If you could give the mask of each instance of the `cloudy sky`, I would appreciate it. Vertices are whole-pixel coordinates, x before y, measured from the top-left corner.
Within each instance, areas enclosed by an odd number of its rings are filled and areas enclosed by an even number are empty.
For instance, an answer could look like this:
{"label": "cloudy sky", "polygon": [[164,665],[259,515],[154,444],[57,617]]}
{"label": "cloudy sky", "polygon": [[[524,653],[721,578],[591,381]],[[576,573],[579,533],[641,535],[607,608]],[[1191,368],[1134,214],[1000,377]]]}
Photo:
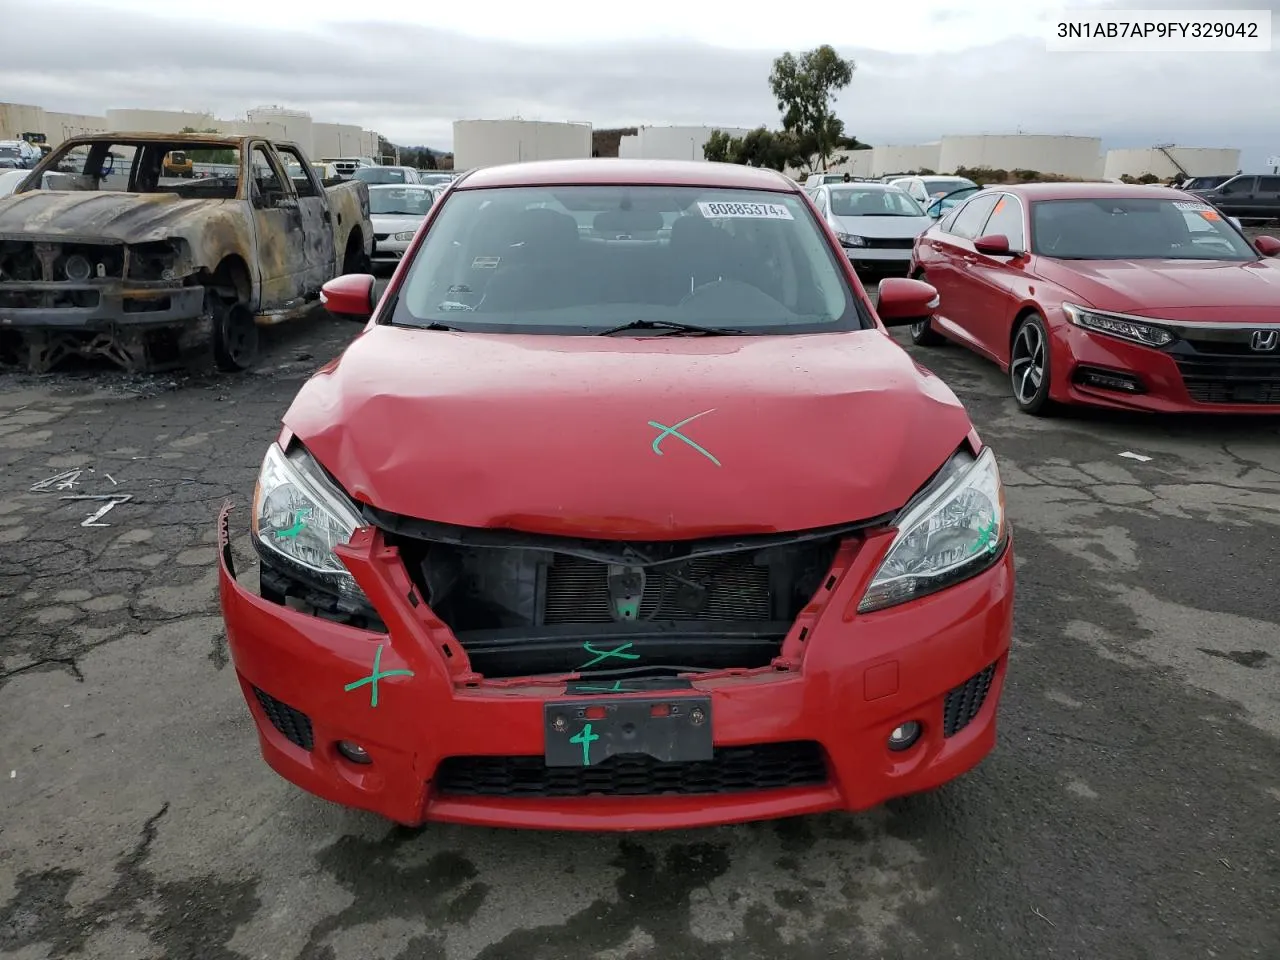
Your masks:
{"label": "cloudy sky", "polygon": [[[1280,73],[1280,53],[1046,53],[1044,36],[1064,5],[1031,0],[919,0],[897,4],[766,4],[741,0],[646,0],[640,3],[510,0],[461,3],[203,0],[188,4],[148,0],[0,0],[6,42],[0,61],[0,97],[53,110],[99,114],[110,107],[204,110],[229,119],[256,105],[277,104],[304,109],[320,120],[358,123],[402,144],[451,145],[451,121],[461,118],[585,119],[598,127],[644,124],[775,125],[779,118],[766,81],[773,56],[829,42],[858,66],[836,106],[849,131],[871,143],[915,143],[950,133],[1055,133],[1102,136],[1108,147],[1164,144],[1241,147],[1248,167],[1280,151],[1272,104]],[[1165,0],[1161,2],[1076,0],[1071,9],[1280,8],[1280,0]]]}

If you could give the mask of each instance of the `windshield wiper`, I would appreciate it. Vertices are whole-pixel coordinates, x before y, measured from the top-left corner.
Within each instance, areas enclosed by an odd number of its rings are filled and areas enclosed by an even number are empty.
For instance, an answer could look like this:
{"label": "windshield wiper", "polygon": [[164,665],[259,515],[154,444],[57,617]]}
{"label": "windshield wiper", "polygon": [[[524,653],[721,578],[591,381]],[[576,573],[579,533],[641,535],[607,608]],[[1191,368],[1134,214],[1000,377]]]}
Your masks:
{"label": "windshield wiper", "polygon": [[707,335],[744,335],[743,331],[731,328],[699,325],[676,321],[660,320],[636,320],[600,331],[597,335],[604,336],[630,330],[645,329],[666,329],[676,332],[700,333]]}

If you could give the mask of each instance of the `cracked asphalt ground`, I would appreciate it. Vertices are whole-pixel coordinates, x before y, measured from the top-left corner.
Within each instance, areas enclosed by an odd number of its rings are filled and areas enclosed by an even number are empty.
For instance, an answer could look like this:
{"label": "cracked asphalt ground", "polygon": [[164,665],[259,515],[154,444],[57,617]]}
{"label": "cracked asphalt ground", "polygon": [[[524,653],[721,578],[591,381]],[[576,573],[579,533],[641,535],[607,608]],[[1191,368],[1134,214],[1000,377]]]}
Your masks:
{"label": "cracked asphalt ground", "polygon": [[[996,752],[974,773],[943,789],[871,812],[656,835],[563,835],[438,826],[412,831],[314,799],[277,778],[260,760],[252,726],[228,662],[215,595],[214,514],[225,495],[236,498],[236,554],[248,564],[245,510],[263,450],[302,379],[352,337],[356,327],[322,316],[275,331],[260,371],[226,379],[0,378],[0,796],[0,953],[9,958],[77,957],[230,960],[679,958],[685,960],[840,958],[1270,958],[1280,957],[1280,540],[1280,428],[1275,421],[1161,420],[1087,413],[1045,422],[1018,415],[997,369],[954,347],[914,352],[958,391],[1002,463],[1020,559],[1016,635]],[[101,503],[58,499],[68,495],[131,494],[92,528],[81,524]],[[76,467],[83,471],[73,490],[29,492],[36,482]]]}

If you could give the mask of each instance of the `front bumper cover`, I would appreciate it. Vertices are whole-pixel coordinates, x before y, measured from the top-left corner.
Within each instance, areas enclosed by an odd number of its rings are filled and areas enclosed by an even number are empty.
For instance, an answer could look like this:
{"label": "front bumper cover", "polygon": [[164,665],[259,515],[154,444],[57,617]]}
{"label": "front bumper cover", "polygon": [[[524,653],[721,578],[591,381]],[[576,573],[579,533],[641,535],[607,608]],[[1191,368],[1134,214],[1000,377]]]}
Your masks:
{"label": "front bumper cover", "polygon": [[[418,596],[395,550],[372,528],[363,528],[338,552],[387,625],[385,634],[356,629],[271,603],[236,580],[231,555],[227,504],[219,516],[220,598],[235,670],[255,721],[264,758],[282,777],[319,796],[411,825],[433,820],[496,826],[588,830],[644,830],[702,826],[842,809],[859,810],[940,785],[973,767],[992,749],[1012,627],[1013,581],[1012,547],[985,573],[930,597],[871,615],[855,615],[856,605],[893,533],[873,535],[832,569],[838,576],[824,598],[805,608],[772,667],[694,677],[693,687],[712,698],[716,747],[804,740],[818,742],[827,756],[828,783],[816,786],[697,796],[494,797],[446,795],[432,788],[439,762],[453,756],[541,756],[544,749],[544,703],[566,696],[566,677],[487,681],[471,672],[461,645]],[[942,703],[948,691],[994,666],[989,692],[971,722],[952,737],[942,736]],[[257,690],[306,716],[311,748],[292,742],[267,716]],[[893,728],[915,718],[925,731],[911,751],[889,752],[886,741]],[[359,743],[374,761],[366,766],[349,762],[335,748],[341,739]],[[375,707],[368,686],[346,689],[371,673],[375,660],[381,678]]]}

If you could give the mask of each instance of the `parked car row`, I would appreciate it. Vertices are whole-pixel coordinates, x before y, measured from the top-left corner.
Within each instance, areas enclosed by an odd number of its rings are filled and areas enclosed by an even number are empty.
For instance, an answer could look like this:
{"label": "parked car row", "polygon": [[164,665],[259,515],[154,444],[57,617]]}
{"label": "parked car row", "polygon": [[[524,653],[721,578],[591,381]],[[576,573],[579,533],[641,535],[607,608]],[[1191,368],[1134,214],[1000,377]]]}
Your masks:
{"label": "parked car row", "polygon": [[1162,412],[1280,413],[1280,261],[1280,240],[1265,236],[1249,240],[1236,221],[1201,195],[1164,187],[1091,183],[1036,184],[971,191],[914,241],[910,272],[939,291],[939,307],[910,327],[913,341],[924,346],[952,340],[994,361],[1007,372],[1018,408],[1040,416],[1065,403]]}
{"label": "parked car row", "polygon": [[29,170],[35,167],[43,156],[42,152],[38,147],[23,140],[0,140],[0,170],[24,169]]}

